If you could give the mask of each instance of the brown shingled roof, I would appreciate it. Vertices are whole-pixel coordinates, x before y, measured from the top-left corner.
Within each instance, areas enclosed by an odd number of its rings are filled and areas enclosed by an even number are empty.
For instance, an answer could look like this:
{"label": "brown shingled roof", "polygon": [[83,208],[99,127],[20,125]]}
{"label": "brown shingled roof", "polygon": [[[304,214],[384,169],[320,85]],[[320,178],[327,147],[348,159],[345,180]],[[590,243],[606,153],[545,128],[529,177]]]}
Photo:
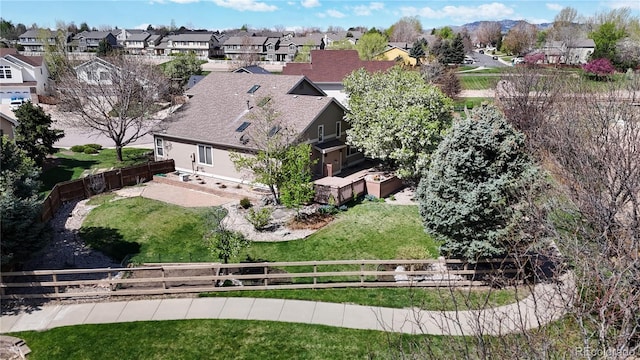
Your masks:
{"label": "brown shingled roof", "polygon": [[311,50],[311,63],[287,63],[283,69],[282,75],[304,75],[312,81],[318,83],[341,83],[345,77],[354,71],[363,68],[370,72],[385,71],[397,64],[393,61],[364,61],[360,59],[356,50]]}
{"label": "brown shingled roof", "polygon": [[10,56],[28,64],[35,67],[42,65],[43,60],[43,56],[26,56],[18,53],[15,48],[0,48],[0,57]]}
{"label": "brown shingled roof", "polygon": [[[321,114],[330,106],[342,107],[338,102],[318,88],[303,76],[270,75],[258,74],[212,72],[190,89],[187,94],[192,97],[181,108],[172,115],[166,131],[157,134],[164,136],[236,148],[251,148],[252,144],[242,144],[239,140],[243,133],[235,131],[245,121],[252,122],[247,116],[256,110],[258,101],[268,95],[280,115],[280,119],[288,127],[300,134]],[[255,84],[260,86],[253,94],[247,93]],[[251,109],[248,109],[247,100]]]}

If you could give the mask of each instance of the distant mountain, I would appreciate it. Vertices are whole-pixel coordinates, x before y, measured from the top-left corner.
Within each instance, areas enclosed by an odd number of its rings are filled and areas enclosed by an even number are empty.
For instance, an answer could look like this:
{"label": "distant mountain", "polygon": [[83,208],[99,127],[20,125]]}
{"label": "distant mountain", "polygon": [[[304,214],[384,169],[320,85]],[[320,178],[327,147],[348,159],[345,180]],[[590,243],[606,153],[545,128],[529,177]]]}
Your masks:
{"label": "distant mountain", "polygon": [[[498,21],[501,24],[502,30],[504,33],[508,32],[511,28],[517,24],[521,20],[514,20],[506,19]],[[461,29],[466,27],[469,32],[475,31],[480,25],[484,21],[478,21],[470,23],[455,27]],[[534,24],[541,30],[549,28],[553,23],[542,23],[540,24]]]}

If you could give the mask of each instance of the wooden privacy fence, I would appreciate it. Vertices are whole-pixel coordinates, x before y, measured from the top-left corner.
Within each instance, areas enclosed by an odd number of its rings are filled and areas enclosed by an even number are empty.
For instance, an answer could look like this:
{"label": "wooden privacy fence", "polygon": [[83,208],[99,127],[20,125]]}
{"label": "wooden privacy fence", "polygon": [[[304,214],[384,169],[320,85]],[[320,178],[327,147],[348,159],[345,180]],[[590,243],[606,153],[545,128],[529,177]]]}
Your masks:
{"label": "wooden privacy fence", "polygon": [[172,159],[154,162],[151,162],[141,165],[117,169],[112,170],[88,176],[80,179],[63,182],[56,184],[44,201],[41,216],[41,221],[47,221],[53,217],[58,209],[64,202],[73,200],[90,198],[93,195],[107,191],[114,190],[151,180],[155,174],[172,172],[175,171],[174,161]]}
{"label": "wooden privacy fence", "polygon": [[152,295],[240,290],[343,288],[352,287],[435,287],[490,286],[492,277],[507,278],[520,283],[524,278],[522,269],[511,260],[488,260],[472,264],[457,260],[353,260],[226,264],[214,263],[182,265],[150,265],[145,267],[25,271],[19,272],[8,272],[0,274],[0,299],[102,297],[136,295]]}

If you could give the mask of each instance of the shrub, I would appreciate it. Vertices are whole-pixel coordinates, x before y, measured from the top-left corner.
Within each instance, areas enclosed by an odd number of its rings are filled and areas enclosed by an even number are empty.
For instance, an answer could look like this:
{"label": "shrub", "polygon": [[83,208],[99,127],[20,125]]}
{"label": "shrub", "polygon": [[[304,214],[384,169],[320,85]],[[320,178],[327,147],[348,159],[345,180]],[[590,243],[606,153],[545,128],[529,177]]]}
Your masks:
{"label": "shrub", "polygon": [[71,147],[70,150],[77,153],[83,153],[85,150],[85,146],[83,145],[75,145]]}
{"label": "shrub", "polygon": [[84,149],[84,153],[87,154],[97,154],[98,152],[99,151],[94,148],[90,147],[85,147]]}
{"label": "shrub", "polygon": [[248,213],[245,217],[253,226],[257,231],[263,230],[269,223],[270,217],[271,219],[272,209],[264,207],[257,210],[254,208],[250,208]]}
{"label": "shrub", "polygon": [[99,151],[100,150],[102,150],[102,145],[98,144],[86,144],[84,145],[85,149],[87,147],[92,148]]}
{"label": "shrub", "polygon": [[336,214],[340,211],[336,206],[332,205],[323,205],[319,207],[317,211],[321,214],[330,215]]}
{"label": "shrub", "polygon": [[243,209],[247,209],[251,207],[252,205],[250,200],[246,197],[245,197],[241,199],[239,203],[240,205]]}

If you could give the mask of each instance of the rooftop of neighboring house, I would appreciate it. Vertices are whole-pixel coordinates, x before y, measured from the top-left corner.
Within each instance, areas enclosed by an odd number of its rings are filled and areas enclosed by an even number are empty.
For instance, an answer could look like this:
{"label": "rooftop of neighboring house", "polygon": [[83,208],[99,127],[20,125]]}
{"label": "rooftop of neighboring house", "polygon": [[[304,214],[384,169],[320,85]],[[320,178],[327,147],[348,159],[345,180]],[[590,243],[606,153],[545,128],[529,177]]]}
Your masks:
{"label": "rooftop of neighboring house", "polygon": [[240,72],[256,74],[270,75],[272,73],[261,67],[257,65],[252,65],[244,67],[232,71],[237,73]]}
{"label": "rooftop of neighboring house", "polygon": [[356,50],[311,50],[310,56],[311,58],[311,63],[288,63],[283,67],[282,75],[303,75],[307,77],[312,81],[316,83],[341,83],[345,77],[355,70],[363,68],[370,72],[385,71],[397,64],[393,61],[364,61],[360,59]]}
{"label": "rooftop of neighboring house", "polygon": [[110,35],[114,35],[109,31],[84,31],[79,33],[74,36],[74,39],[86,38],[87,39],[103,39]]}
{"label": "rooftop of neighboring house", "polygon": [[255,123],[250,114],[255,114],[262,100],[267,99],[279,114],[279,119],[290,129],[301,135],[328,106],[343,107],[303,76],[269,75],[241,73],[211,72],[186,92],[190,99],[170,117],[166,131],[156,134],[187,140],[222,145],[235,148],[251,148],[252,144],[242,141],[241,137],[248,131],[251,131],[251,123]]}
{"label": "rooftop of neighboring house", "polygon": [[55,37],[55,31],[45,28],[41,28],[43,29],[30,29],[28,30],[24,33],[19,36],[19,38],[39,38],[43,36],[43,35],[48,38]]}
{"label": "rooftop of neighboring house", "polygon": [[388,45],[388,49],[392,48],[396,48],[408,51],[413,47],[413,43],[405,42],[389,42]]}
{"label": "rooftop of neighboring house", "polygon": [[5,58],[9,56],[13,58],[17,59],[25,63],[34,67],[42,66],[43,60],[43,56],[27,56],[19,54],[15,48],[0,48],[0,57]]}
{"label": "rooftop of neighboring house", "polygon": [[146,32],[143,32],[139,33],[132,34],[125,40],[128,41],[144,41],[148,39],[151,35],[150,33]]}
{"label": "rooftop of neighboring house", "polygon": [[189,41],[206,42],[211,41],[214,37],[214,32],[186,32],[180,34],[168,35],[163,38],[163,42],[171,40],[172,41]]}

